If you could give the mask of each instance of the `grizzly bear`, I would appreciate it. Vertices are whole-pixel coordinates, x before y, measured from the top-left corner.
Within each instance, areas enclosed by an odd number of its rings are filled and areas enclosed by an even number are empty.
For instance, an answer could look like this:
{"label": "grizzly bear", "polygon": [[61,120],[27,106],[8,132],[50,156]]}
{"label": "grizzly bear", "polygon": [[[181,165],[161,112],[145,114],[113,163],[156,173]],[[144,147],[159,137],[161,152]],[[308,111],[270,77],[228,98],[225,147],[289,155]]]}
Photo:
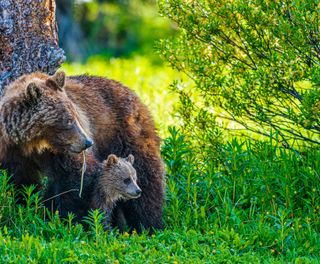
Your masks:
{"label": "grizzly bear", "polygon": [[[145,229],[162,228],[162,212],[164,196],[164,170],[160,154],[160,140],[156,133],[153,121],[147,108],[130,89],[115,81],[104,78],[84,75],[66,78],[64,72],[59,72],[52,76],[38,72],[22,76],[7,87],[0,102],[0,162],[2,167],[8,169],[13,181],[17,186],[29,184],[40,184],[40,175],[44,175],[51,179],[57,179],[59,169],[53,170],[47,168],[58,167],[60,161],[75,153],[79,153],[93,145],[92,150],[95,157],[100,162],[111,153],[121,157],[125,157],[132,153],[135,158],[134,166],[137,172],[138,178],[137,183],[143,191],[139,199],[120,202],[115,207],[113,221],[115,225],[119,224],[117,215],[123,215],[129,228],[139,230]],[[65,179],[58,179],[49,186],[50,189],[59,188]]]}
{"label": "grizzly bear", "polygon": [[[59,164],[54,170],[59,170],[54,173],[61,178],[49,178],[49,187],[45,194],[44,201],[45,205],[53,212],[58,211],[61,217],[67,217],[68,213],[73,213],[77,222],[81,221],[83,217],[88,215],[88,211],[92,209],[99,209],[105,213],[104,226],[107,230],[111,227],[112,211],[114,207],[119,200],[124,200],[135,199],[140,197],[142,191],[137,184],[137,180],[136,171],[133,167],[134,158],[131,154],[126,158],[121,158],[111,153],[106,160],[101,163],[97,162],[91,153],[87,153],[85,162],[86,166],[83,178],[83,190],[80,197],[80,192],[81,177],[83,166],[83,155],[69,157],[51,164]],[[61,181],[61,184],[56,185],[54,181]],[[119,227],[124,229],[125,222]]]}

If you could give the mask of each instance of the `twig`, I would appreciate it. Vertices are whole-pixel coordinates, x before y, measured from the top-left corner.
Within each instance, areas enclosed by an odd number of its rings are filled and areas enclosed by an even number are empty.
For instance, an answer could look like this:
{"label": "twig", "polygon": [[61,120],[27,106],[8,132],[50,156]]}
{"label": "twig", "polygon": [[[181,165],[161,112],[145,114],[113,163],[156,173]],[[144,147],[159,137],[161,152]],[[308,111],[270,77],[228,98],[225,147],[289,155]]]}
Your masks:
{"label": "twig", "polygon": [[83,161],[81,173],[81,181],[79,195],[80,199],[81,197],[81,193],[82,195],[83,188],[84,174],[86,170],[86,160],[85,151],[83,151]]}
{"label": "twig", "polygon": [[43,203],[55,198],[70,192],[75,191],[79,191],[79,189],[71,189],[69,190],[68,190],[53,196],[47,199],[42,201]]}

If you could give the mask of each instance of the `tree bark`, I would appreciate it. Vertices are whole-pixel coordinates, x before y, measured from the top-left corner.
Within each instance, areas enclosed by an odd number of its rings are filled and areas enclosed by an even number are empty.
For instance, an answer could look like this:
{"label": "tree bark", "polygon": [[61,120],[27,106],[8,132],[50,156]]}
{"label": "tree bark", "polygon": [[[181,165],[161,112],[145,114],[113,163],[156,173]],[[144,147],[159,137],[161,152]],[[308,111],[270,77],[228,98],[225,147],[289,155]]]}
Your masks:
{"label": "tree bark", "polygon": [[24,74],[40,71],[53,74],[65,59],[64,52],[58,45],[57,30],[55,16],[55,11],[56,5],[54,0],[1,0],[0,3],[0,98],[3,93],[5,86],[12,81]]}

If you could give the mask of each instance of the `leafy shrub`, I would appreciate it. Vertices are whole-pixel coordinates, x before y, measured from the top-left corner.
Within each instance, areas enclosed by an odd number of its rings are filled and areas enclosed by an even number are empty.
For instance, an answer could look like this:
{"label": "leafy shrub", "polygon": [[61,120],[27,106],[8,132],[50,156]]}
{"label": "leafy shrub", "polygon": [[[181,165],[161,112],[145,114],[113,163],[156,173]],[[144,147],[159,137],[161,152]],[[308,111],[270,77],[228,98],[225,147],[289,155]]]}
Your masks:
{"label": "leafy shrub", "polygon": [[162,15],[169,18],[180,27],[179,37],[169,40],[164,40],[159,43],[160,53],[174,68],[184,72],[193,79],[196,85],[195,89],[184,90],[179,85],[175,89],[181,97],[180,114],[189,130],[198,132],[215,129],[215,122],[228,121],[223,128],[232,128],[254,132],[268,137],[271,131],[285,147],[319,145],[320,123],[319,109],[320,103],[320,70],[319,1],[312,0],[302,1],[263,1],[227,0],[205,1],[160,0],[159,4]]}
{"label": "leafy shrub", "polygon": [[282,148],[273,141],[271,136],[269,142],[253,142],[249,140],[241,141],[235,139],[221,145],[220,152],[212,151],[205,159],[194,151],[186,136],[174,128],[170,128],[170,136],[166,139],[163,149],[163,154],[167,167],[167,184],[168,192],[165,212],[167,224],[171,229],[199,230],[205,233],[210,230],[224,242],[233,241],[231,245],[237,252],[246,252],[252,250],[264,252],[268,251],[276,255],[284,254],[289,257],[304,256],[316,256],[320,250],[319,246],[320,238],[319,234],[320,228],[320,200],[319,196],[320,188],[319,180],[320,162],[320,150],[314,150],[301,155]]}

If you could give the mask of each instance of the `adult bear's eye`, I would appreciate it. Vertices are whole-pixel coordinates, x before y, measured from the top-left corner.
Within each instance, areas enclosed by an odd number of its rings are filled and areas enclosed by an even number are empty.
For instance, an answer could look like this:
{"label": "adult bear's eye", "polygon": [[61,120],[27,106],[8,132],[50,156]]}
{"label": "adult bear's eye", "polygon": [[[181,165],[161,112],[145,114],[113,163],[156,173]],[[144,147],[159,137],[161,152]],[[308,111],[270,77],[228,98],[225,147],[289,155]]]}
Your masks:
{"label": "adult bear's eye", "polygon": [[126,180],[125,178],[123,182],[127,185],[131,183],[131,179],[130,178],[126,178]]}
{"label": "adult bear's eye", "polygon": [[65,128],[66,130],[70,130],[74,128],[75,126],[75,122],[71,120],[69,120],[66,125]]}

